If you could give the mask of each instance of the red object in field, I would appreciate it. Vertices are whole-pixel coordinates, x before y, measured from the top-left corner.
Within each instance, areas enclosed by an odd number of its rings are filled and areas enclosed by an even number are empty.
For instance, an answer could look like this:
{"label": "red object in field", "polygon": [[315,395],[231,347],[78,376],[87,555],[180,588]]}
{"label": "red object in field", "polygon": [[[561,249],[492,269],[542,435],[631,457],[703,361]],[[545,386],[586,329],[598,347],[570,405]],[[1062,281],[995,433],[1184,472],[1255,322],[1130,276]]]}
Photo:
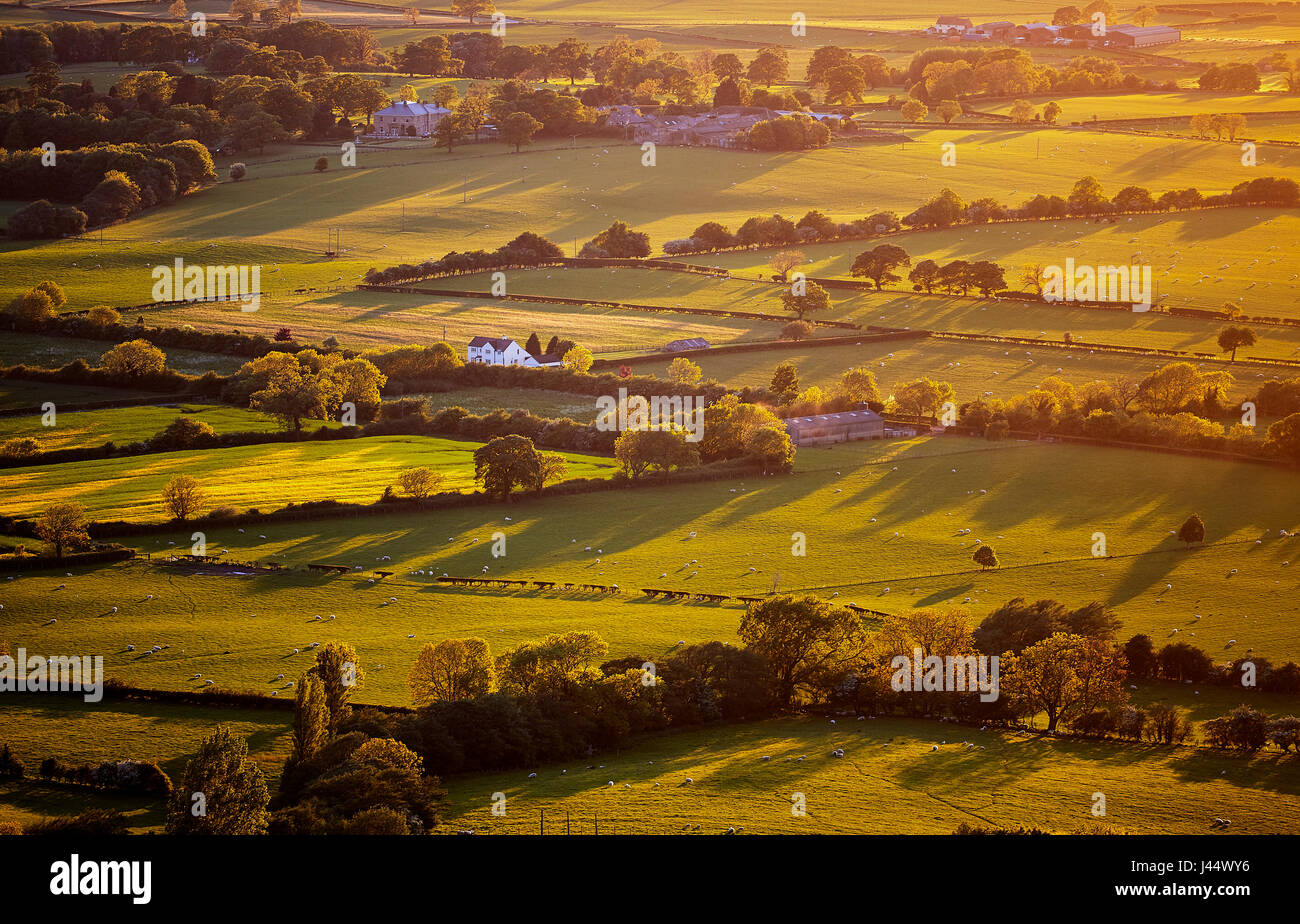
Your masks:
{"label": "red object in field", "polygon": [[632,376],[632,370],[629,366],[625,365],[621,365],[619,371],[620,377],[625,378]]}

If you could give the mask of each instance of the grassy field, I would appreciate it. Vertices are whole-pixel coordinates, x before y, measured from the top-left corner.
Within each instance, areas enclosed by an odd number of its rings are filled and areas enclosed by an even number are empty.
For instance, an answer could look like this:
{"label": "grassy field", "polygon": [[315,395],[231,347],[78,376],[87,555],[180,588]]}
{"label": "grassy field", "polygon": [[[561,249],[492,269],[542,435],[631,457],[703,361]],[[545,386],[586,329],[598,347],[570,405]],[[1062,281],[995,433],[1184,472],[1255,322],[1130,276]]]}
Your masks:
{"label": "grassy field", "polygon": [[[115,458],[7,470],[0,491],[0,508],[8,515],[33,515],[57,500],[82,502],[92,519],[165,520],[160,491],[174,475],[189,474],[201,480],[207,509],[222,507],[275,509],[288,502],[333,499],[346,502],[376,501],[402,469],[425,465],[444,476],[443,491],[468,491],[474,487],[472,454],[479,444],[447,439],[407,436],[358,438],[354,440],[267,444],[220,449],[154,454],[142,457]],[[569,464],[566,478],[599,477],[613,473],[617,465],[610,459],[566,453]]]}
{"label": "grassy field", "polygon": [[[111,342],[39,335],[7,331],[4,341],[0,343],[0,365],[15,365],[21,363],[32,366],[59,367],[80,358],[91,365],[98,365],[102,354],[116,345]],[[199,374],[211,370],[223,374],[228,374],[237,370],[244,360],[240,358],[171,347],[166,347],[168,367],[187,374]]]}
{"label": "grassy field", "polygon": [[[1231,817],[1235,834],[1300,832],[1300,792],[1290,758],[1275,754],[1249,759],[1212,751],[1024,737],[920,721],[885,718],[833,724],[811,717],[687,731],[648,739],[589,770],[587,761],[541,767],[535,780],[520,772],[449,780],[449,827],[485,833],[537,833],[543,811],[548,834],[563,833],[567,811],[572,833],[669,834],[721,834],[731,827],[748,834],[948,834],[960,824],[1034,826],[1062,833],[1209,833],[1214,817]],[[1093,792],[1106,794],[1106,816],[1101,820],[1091,815]],[[492,793],[506,794],[506,817],[491,815]],[[791,813],[796,793],[806,800],[806,816]],[[843,760],[829,753],[843,747]]]}
{"label": "grassy field", "polygon": [[46,402],[54,402],[56,406],[112,400],[121,400],[148,397],[148,393],[132,389],[102,389],[89,386],[70,385],[7,378],[0,380],[0,409],[38,409]]}
{"label": "grassy field", "polygon": [[[525,342],[529,333],[536,331],[544,344],[552,335],[581,342],[595,352],[648,352],[681,337],[702,337],[717,343],[776,339],[782,327],[779,323],[591,307],[532,304],[486,299],[460,299],[386,292],[352,291],[321,297],[264,299],[261,310],[246,315],[220,304],[191,303],[153,310],[147,315],[155,325],[191,325],[199,329],[229,331],[234,324],[241,331],[271,336],[282,325],[309,341],[317,342],[334,335],[346,348],[375,348],[447,340],[462,352],[474,335],[506,336]],[[490,284],[480,289],[477,277],[429,280],[426,286],[463,291],[490,291]],[[779,304],[765,310],[779,310]]]}
{"label": "grassy field", "polygon": [[[177,419],[184,417],[207,423],[219,434],[248,431],[271,432],[282,428],[280,423],[268,415],[250,410],[218,405],[173,404],[169,405],[150,405],[56,415],[56,426],[47,427],[36,416],[0,418],[0,442],[14,438],[29,437],[37,439],[43,451],[80,447],[100,446],[109,441],[122,445],[146,440],[156,435]],[[313,431],[321,426],[339,426],[336,421],[310,421],[303,425]]]}
{"label": "grassy field", "polygon": [[432,393],[417,396],[427,399],[432,413],[447,407],[459,406],[472,413],[483,414],[499,409],[510,411],[521,409],[542,417],[561,418],[567,417],[583,422],[593,421],[597,410],[592,396],[573,393],[523,389],[481,388]]}
{"label": "grassy field", "polygon": [[[184,573],[157,562],[29,575],[5,587],[4,631],[12,646],[104,653],[109,674],[148,686],[191,688],[196,671],[225,688],[275,690],[307,664],[306,644],[341,639],[353,642],[372,671],[364,697],[373,702],[406,702],[405,676],[420,644],[441,638],[482,635],[496,650],[558,630],[593,629],[609,640],[612,655],[662,656],[679,641],[734,640],[739,606],[648,601],[638,590],[649,585],[733,594],[802,589],[890,612],[940,604],[965,607],[976,621],[1013,596],[1052,597],[1075,606],[1096,599],[1115,607],[1127,633],[1147,632],[1158,642],[1184,638],[1226,661],[1249,649],[1276,662],[1300,656],[1297,539],[1278,539],[1278,530],[1300,527],[1300,501],[1285,470],[1132,451],[944,437],[803,451],[794,477],[619,491],[406,516],[322,521],[207,531],[209,548],[227,548],[233,560],[275,560],[293,566],[322,561],[361,567],[354,576],[327,577],[301,572],[254,576]],[[436,574],[477,575],[486,564],[493,576],[620,584],[623,595],[528,591],[458,591],[437,587]],[[1170,534],[1193,509],[1206,520],[1210,544],[1187,552]],[[190,529],[140,540],[139,548],[152,553],[189,545]],[[971,560],[977,538],[995,547],[1003,566],[981,574]],[[507,555],[495,559],[488,549],[497,530],[507,534]],[[1090,558],[1095,532],[1105,532],[1109,558]],[[807,557],[790,555],[795,530],[807,536]],[[382,568],[397,574],[372,585],[368,569]],[[153,657],[140,651],[155,644],[171,646]]]}
{"label": "grassy field", "polygon": [[[1026,97],[1038,108],[1055,99],[1062,110],[1058,121],[1063,124],[1091,121],[1095,117],[1100,120],[1122,120],[1155,117],[1190,116],[1197,113],[1248,113],[1283,111],[1293,112],[1300,109],[1300,97],[1283,93],[1224,94],[1184,91],[1066,96],[1048,95]],[[1010,100],[986,104],[976,103],[975,108],[981,111],[1009,115],[1013,104]]]}

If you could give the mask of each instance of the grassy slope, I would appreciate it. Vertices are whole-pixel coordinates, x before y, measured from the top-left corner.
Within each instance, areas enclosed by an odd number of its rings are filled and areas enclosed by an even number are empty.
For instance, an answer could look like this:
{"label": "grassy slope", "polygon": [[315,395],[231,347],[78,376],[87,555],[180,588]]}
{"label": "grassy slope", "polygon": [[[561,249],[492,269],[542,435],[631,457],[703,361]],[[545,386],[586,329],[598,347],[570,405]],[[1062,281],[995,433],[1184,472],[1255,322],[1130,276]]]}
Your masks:
{"label": "grassy slope", "polygon": [[[402,469],[424,465],[444,475],[443,490],[464,491],[474,487],[472,453],[479,444],[454,440],[419,437],[369,437],[355,440],[243,446],[234,448],[156,454],[133,458],[118,458],[7,470],[0,492],[0,505],[8,515],[37,513],[52,501],[80,501],[93,519],[163,520],[165,516],[160,494],[167,481],[176,474],[189,474],[201,480],[207,508],[222,507],[276,509],[288,501],[334,499],[350,503],[376,500]],[[570,463],[567,477],[602,477],[616,468],[612,460],[566,453]]]}
{"label": "grassy slope", "polygon": [[[1296,572],[1287,562],[1300,559],[1300,540],[1277,538],[1279,529],[1300,526],[1300,504],[1286,471],[1131,451],[940,438],[893,444],[858,444],[803,452],[795,477],[648,489],[407,516],[271,525],[246,531],[210,530],[206,541],[237,560],[324,561],[361,566],[363,573],[333,578],[298,573],[255,577],[189,576],[149,564],[26,576],[5,586],[3,629],[11,645],[104,653],[110,672],[147,685],[185,688],[196,671],[227,687],[270,690],[276,674],[302,671],[308,655],[290,652],[313,641],[351,640],[376,671],[364,696],[378,702],[405,702],[404,677],[421,643],[439,638],[483,635],[495,650],[554,631],[590,627],[608,639],[613,655],[661,656],[679,641],[732,640],[740,617],[739,607],[646,601],[637,589],[655,585],[736,594],[802,588],[896,613],[914,606],[964,605],[977,621],[1011,596],[1053,597],[1075,606],[1096,598],[1116,608],[1128,633],[1146,631],[1160,644],[1178,634],[1226,661],[1251,648],[1275,661],[1300,657]],[[434,574],[477,574],[485,564],[494,576],[619,583],[625,596],[499,591],[468,593],[436,588]],[[1214,545],[1187,553],[1169,534],[1193,508],[1202,514]],[[987,573],[971,572],[975,537],[995,546],[1004,567]],[[188,545],[189,529],[140,541],[147,552]],[[1110,560],[1087,557],[1096,531],[1106,532]],[[495,530],[508,535],[507,556],[493,559],[489,547]],[[125,652],[127,644],[172,646],[157,657]],[[791,533],[807,534],[808,556],[791,557]],[[363,570],[380,567],[398,572],[378,585],[369,583]]]}

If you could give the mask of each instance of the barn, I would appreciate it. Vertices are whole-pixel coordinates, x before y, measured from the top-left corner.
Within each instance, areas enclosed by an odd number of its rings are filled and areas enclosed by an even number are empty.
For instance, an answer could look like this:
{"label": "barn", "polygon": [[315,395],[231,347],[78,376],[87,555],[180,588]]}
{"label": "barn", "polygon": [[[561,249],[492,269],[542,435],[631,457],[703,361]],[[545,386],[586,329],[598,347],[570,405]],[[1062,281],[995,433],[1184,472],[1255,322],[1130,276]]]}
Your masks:
{"label": "barn", "polygon": [[870,410],[859,410],[784,419],[786,430],[795,446],[806,446],[869,439],[879,439],[884,437],[884,421],[880,415]]}
{"label": "barn", "polygon": [[1181,34],[1179,29],[1166,26],[1155,26],[1143,27],[1130,25],[1109,26],[1106,31],[1106,44],[1124,47],[1145,47],[1180,42]]}

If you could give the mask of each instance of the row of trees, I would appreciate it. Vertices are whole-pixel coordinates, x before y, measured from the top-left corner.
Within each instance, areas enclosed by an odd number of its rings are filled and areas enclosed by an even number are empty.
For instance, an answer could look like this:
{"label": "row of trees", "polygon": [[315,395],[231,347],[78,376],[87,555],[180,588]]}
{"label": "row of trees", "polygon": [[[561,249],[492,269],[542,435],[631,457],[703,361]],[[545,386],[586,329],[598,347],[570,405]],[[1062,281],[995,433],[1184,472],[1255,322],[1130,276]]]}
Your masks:
{"label": "row of trees", "polygon": [[[1294,412],[1272,423],[1261,441],[1255,428],[1236,421],[1227,429],[1219,420],[1237,415],[1239,402],[1228,398],[1234,377],[1222,371],[1203,371],[1188,362],[1172,362],[1138,379],[1122,376],[1108,381],[1098,380],[1077,386],[1051,375],[1035,389],[1009,399],[981,399],[961,405],[958,423],[998,440],[1012,430],[1062,434],[1189,448],[1223,450],[1300,461],[1300,413]],[[1270,385],[1265,401],[1273,409],[1287,409],[1296,386],[1279,383]]]}
{"label": "row of trees", "polygon": [[698,226],[690,237],[665,241],[663,251],[669,255],[719,251],[739,247],[772,246],[864,238],[896,232],[905,226],[917,229],[939,229],[962,225],[1014,220],[1104,216],[1120,212],[1153,212],[1221,205],[1269,205],[1289,208],[1300,204],[1300,184],[1286,177],[1262,177],[1236,184],[1231,192],[1206,197],[1194,188],[1167,191],[1157,197],[1144,187],[1128,186],[1109,197],[1094,176],[1077,180],[1067,197],[1036,195],[1019,207],[1008,206],[989,196],[968,203],[947,187],[912,212],[900,218],[894,211],[881,211],[850,222],[837,222],[818,210],[811,210],[796,222],[779,214],[749,218],[733,233],[727,226],[713,220]]}
{"label": "row of trees", "polygon": [[[0,194],[9,199],[36,200],[10,216],[8,232],[11,237],[53,237],[79,233],[89,226],[108,224],[152,206],[169,203],[216,178],[211,157],[205,147],[193,141],[179,141],[163,145],[103,145],[58,153],[59,170],[41,167],[41,151],[0,151]],[[75,207],[54,206],[49,200],[77,203]]]}

